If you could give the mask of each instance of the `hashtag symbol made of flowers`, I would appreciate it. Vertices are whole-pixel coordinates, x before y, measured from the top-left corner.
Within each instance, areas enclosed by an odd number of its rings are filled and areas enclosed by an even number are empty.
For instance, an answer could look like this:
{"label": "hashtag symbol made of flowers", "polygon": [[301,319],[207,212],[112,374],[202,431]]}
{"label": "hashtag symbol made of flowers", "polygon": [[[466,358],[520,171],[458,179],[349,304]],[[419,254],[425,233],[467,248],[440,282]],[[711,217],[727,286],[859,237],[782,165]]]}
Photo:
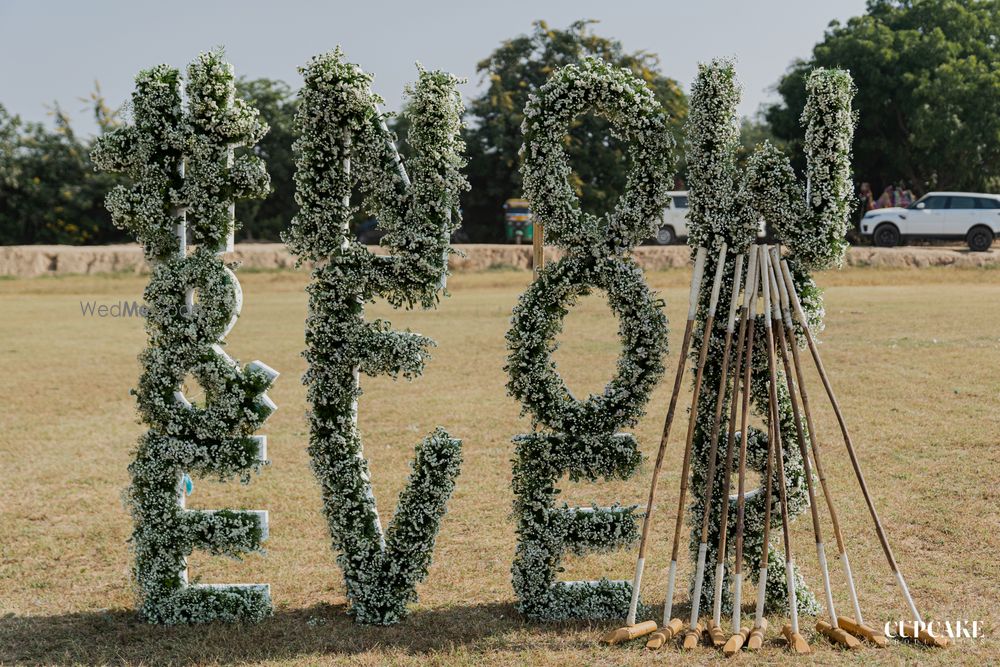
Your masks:
{"label": "hashtag symbol made of flowers", "polygon": [[[101,137],[91,156],[97,168],[126,174],[132,182],[110,191],[106,203],[115,224],[136,236],[153,268],[146,291],[148,347],[140,354],[142,370],[136,394],[140,416],[149,428],[140,439],[130,468],[131,482],[125,497],[133,517],[133,570],[145,619],[160,624],[259,620],[272,612],[268,584],[190,584],[186,559],[195,548],[236,558],[259,550],[268,533],[268,514],[260,510],[186,510],[191,475],[248,481],[266,462],[266,436],[253,435],[276,408],[266,393],[278,373],[259,360],[242,367],[223,350],[224,339],[239,318],[243,293],[233,270],[221,257],[233,245],[235,199],[266,196],[270,183],[263,161],[252,155],[235,156],[236,147],[252,147],[267,130],[257,111],[235,96],[233,67],[224,61],[220,50],[201,54],[188,68],[183,104],[181,72],[164,64],[138,73],[132,99],[132,122]],[[193,401],[185,392],[186,377],[200,384],[204,395]]]}

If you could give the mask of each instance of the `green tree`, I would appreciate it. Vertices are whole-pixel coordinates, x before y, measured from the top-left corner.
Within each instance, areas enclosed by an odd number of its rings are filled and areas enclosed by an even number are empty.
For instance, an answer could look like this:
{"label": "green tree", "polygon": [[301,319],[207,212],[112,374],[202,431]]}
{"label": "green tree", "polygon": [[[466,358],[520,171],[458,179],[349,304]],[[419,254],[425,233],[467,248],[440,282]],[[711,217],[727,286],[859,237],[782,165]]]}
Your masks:
{"label": "green tree", "polygon": [[4,106],[0,103],[0,244],[14,244],[19,242],[20,235],[19,196],[23,175],[19,155],[20,138],[22,123],[20,117],[10,115]]}
{"label": "green tree", "polygon": [[[670,116],[671,129],[678,141],[687,111],[687,99],[678,82],[663,75],[657,55],[644,52],[627,53],[619,41],[595,34],[591,28],[595,21],[579,20],[562,30],[550,28],[543,20],[535,22],[531,33],[506,40],[488,57],[478,64],[477,72],[488,85],[482,94],[472,100],[468,108],[466,138],[469,163],[468,172],[471,189],[463,198],[464,228],[475,241],[498,240],[502,236],[503,201],[522,195],[518,153],[522,143],[521,126],[524,108],[530,95],[559,67],[578,62],[586,56],[597,56],[631,71],[646,82]],[[611,133],[607,121],[589,114],[577,119],[565,140],[574,168],[570,181],[580,196],[584,211],[600,214],[611,210],[624,186],[627,167],[624,147]]]}
{"label": "green tree", "polygon": [[760,113],[753,116],[743,117],[740,121],[739,146],[736,151],[736,165],[741,172],[745,170],[751,157],[758,146],[769,141],[774,147],[787,154],[789,153],[788,147],[783,139],[775,135],[770,126]]}
{"label": "green tree", "polygon": [[[114,228],[104,207],[104,196],[119,177],[94,173],[89,158],[92,138],[82,139],[74,131],[67,115],[57,103],[51,109],[55,127],[51,129],[40,123],[25,123],[17,116],[12,116],[0,105],[0,244],[76,244],[121,242],[126,240],[124,233]],[[104,132],[116,126],[118,113],[107,106],[99,88],[85,101],[91,106],[100,131]]]}
{"label": "green tree", "polygon": [[264,160],[271,177],[271,193],[263,200],[238,200],[236,218],[241,224],[238,240],[253,240],[280,241],[280,233],[286,229],[296,212],[293,177],[294,171],[293,143],[296,138],[293,122],[298,104],[294,91],[283,81],[263,78],[251,80],[241,78],[236,85],[238,94],[259,110],[264,121],[270,126],[270,130],[258,144],[249,150]]}
{"label": "green tree", "polygon": [[870,0],[865,15],[849,19],[846,24],[832,22],[809,60],[795,62],[777,86],[783,101],[766,109],[766,118],[776,136],[790,141],[801,155],[802,129],[798,121],[805,102],[804,79],[815,66],[848,68],[859,88],[855,103],[860,115],[854,146],[854,172],[857,179],[881,186],[906,180],[916,189],[991,190],[1000,186],[1000,0]]}

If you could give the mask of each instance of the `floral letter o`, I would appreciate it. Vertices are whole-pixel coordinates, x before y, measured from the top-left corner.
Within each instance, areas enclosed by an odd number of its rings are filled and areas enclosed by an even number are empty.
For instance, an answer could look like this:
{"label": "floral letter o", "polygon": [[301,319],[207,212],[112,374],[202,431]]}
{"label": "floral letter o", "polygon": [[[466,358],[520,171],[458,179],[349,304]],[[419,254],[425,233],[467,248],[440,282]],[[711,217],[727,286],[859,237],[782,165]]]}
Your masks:
{"label": "floral letter o", "polygon": [[[599,618],[623,616],[631,597],[630,581],[556,581],[562,555],[614,550],[638,539],[634,507],[556,507],[557,481],[567,472],[571,480],[628,479],[642,461],[635,436],[617,431],[636,424],[663,370],[662,359],[667,347],[667,323],[659,302],[645,283],[641,270],[627,255],[633,246],[650,236],[666,202],[672,163],[672,142],[661,107],[640,79],[599,59],[590,59],[561,69],[531,98],[525,110],[523,160],[524,187],[536,220],[542,222],[550,241],[565,248],[565,257],[543,269],[516,306],[508,337],[508,390],[544,429],[514,437],[513,485],[519,540],[511,574],[520,612],[538,619]],[[600,394],[581,401],[573,397],[556,371],[551,356],[569,306],[593,288],[604,291],[618,320],[623,352],[617,364],[617,375]],[[616,135],[630,142],[631,168],[626,189],[611,216],[599,217],[583,213],[567,179],[572,169],[561,143],[572,119],[591,110],[609,120]]]}

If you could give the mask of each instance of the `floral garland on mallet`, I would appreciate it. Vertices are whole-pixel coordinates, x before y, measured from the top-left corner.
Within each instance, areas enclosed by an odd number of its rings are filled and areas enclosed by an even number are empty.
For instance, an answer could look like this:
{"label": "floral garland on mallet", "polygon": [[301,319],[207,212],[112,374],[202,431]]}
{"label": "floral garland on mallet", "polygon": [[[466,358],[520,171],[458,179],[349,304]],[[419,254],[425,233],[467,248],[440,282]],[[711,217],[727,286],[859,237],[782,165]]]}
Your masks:
{"label": "floral garland on mallet", "polygon": [[[309,288],[309,312],[306,324],[308,398],[311,404],[309,455],[322,492],[322,501],[353,616],[360,623],[391,624],[406,616],[408,603],[416,600],[415,585],[427,577],[436,535],[461,465],[461,443],[439,428],[417,446],[410,477],[399,498],[395,514],[385,531],[380,522],[357,422],[360,374],[419,377],[434,341],[413,332],[392,330],[389,321],[364,319],[364,305],[381,296],[394,306],[434,307],[446,276],[450,236],[458,226],[459,193],[466,188],[460,131],[463,107],[456,87],[460,80],[441,72],[420,71],[405,110],[412,123],[406,138],[413,152],[405,170],[378,106],[382,100],[371,91],[371,75],[345,60],[340,49],[315,57],[301,70],[304,80],[297,117],[296,198],[300,207],[284,240],[299,259],[317,262]],[[349,226],[355,210],[349,199],[355,183],[386,234],[382,242],[391,255],[377,257],[356,241]]]}
{"label": "floral garland on mallet", "polygon": [[[263,162],[253,155],[234,157],[235,146],[253,146],[267,130],[257,111],[235,96],[233,69],[218,51],[202,54],[187,69],[187,107],[182,104],[180,72],[164,64],[138,74],[132,100],[133,124],[116,129],[100,139],[91,156],[98,169],[126,173],[134,184],[113,189],[106,202],[115,224],[134,233],[154,268],[146,290],[148,347],[140,354],[142,372],[136,394],[140,416],[150,428],[137,445],[126,497],[135,525],[132,536],[133,571],[140,595],[142,615],[150,622],[169,623],[260,620],[272,611],[268,584],[189,584],[186,557],[196,548],[236,558],[259,550],[268,533],[267,511],[185,509],[185,497],[194,489],[188,475],[214,477],[222,481],[238,477],[245,483],[266,463],[266,437],[253,435],[276,407],[265,393],[278,374],[258,360],[242,368],[223,350],[223,340],[235,324],[242,305],[242,290],[231,267],[220,256],[232,248],[235,198],[266,196],[270,182]],[[190,374],[204,388],[204,400],[193,403],[182,393],[184,378]]]}
{"label": "floral garland on mallet", "polygon": [[[556,71],[530,100],[525,110],[522,172],[525,192],[536,220],[543,222],[547,240],[566,249],[564,258],[545,267],[518,302],[508,334],[508,391],[543,430],[516,436],[512,484],[518,541],[512,572],[518,609],[528,617],[548,620],[622,617],[632,597],[630,581],[557,581],[562,556],[621,549],[639,539],[634,506],[582,507],[556,506],[558,480],[566,473],[571,481],[631,478],[642,459],[635,436],[618,430],[636,424],[663,370],[662,359],[667,347],[667,325],[660,300],[650,291],[638,266],[627,255],[632,247],[655,232],[655,224],[668,200],[673,145],[662,109],[641,79],[600,59],[589,58]],[[577,299],[595,288],[604,291],[617,318],[624,351],[617,363],[617,375],[600,394],[581,400],[574,398],[556,371],[552,357],[565,315]],[[629,144],[630,170],[625,191],[612,215],[599,217],[583,213],[568,180],[571,169],[562,141],[573,118],[590,110],[608,119],[616,136]]]}
{"label": "floral garland on mallet", "polygon": [[[816,70],[807,81],[808,102],[802,119],[806,127],[807,178],[811,184],[809,202],[786,157],[768,142],[756,147],[743,174],[737,170],[735,157],[739,142],[736,118],[739,90],[733,61],[722,59],[701,66],[692,90],[691,110],[687,126],[687,151],[691,207],[689,245],[715,247],[725,241],[733,250],[726,261],[731,262],[753,240],[762,217],[784,247],[804,309],[815,330],[821,330],[823,314],[821,293],[808,273],[838,264],[843,259],[850,194],[850,148],[855,120],[850,106],[854,88],[848,73],[837,70]],[[714,397],[721,371],[724,331],[720,328],[712,334],[703,379],[707,400],[700,401],[692,458],[691,553],[695,555],[699,546],[708,453],[716,405]],[[744,560],[752,578],[758,577],[765,509],[763,492],[748,491],[745,505]],[[789,516],[796,516],[808,508],[803,463],[797,447],[783,447]],[[756,338],[752,360],[752,401],[759,414],[767,415],[767,357],[763,337]],[[787,610],[784,561],[770,545],[766,607],[770,610]],[[716,586],[717,547],[721,515],[716,510],[710,518],[709,549],[701,605],[709,609]],[[766,463],[767,433],[750,428],[747,444],[747,467],[763,475]],[[784,382],[778,382],[778,407],[783,434],[795,432],[791,407]],[[797,603],[800,613],[816,613],[820,607],[796,570]],[[729,498],[730,484],[721,466],[717,465],[712,498]],[[735,499],[729,499],[728,546],[735,544]],[[720,433],[727,433],[730,397],[727,392]],[[722,591],[725,608],[731,604],[728,569]],[[724,284],[718,309],[725,310],[732,286]],[[780,526],[780,512],[771,512],[773,528]],[[697,355],[701,337],[696,335],[693,354]],[[725,448],[724,437],[719,444],[721,457]],[[733,271],[727,266],[727,282]]]}

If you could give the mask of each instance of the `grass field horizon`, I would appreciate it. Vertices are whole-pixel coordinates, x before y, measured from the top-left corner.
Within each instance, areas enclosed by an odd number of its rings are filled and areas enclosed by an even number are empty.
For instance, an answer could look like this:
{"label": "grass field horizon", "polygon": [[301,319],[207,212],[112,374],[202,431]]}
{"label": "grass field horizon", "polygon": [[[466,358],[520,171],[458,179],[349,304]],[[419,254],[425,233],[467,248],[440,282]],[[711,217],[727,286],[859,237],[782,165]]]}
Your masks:
{"label": "grass field horizon", "polygon": [[[509,571],[515,544],[510,488],[511,437],[531,428],[505,390],[505,340],[511,309],[530,280],[530,272],[499,270],[455,275],[437,311],[393,311],[380,302],[368,312],[435,338],[438,345],[423,377],[412,382],[363,377],[360,422],[381,514],[391,516],[417,442],[439,424],[464,442],[464,464],[439,535],[430,572],[409,618],[392,628],[359,627],[351,621],[308,459],[303,349],[307,273],[294,271],[243,271],[244,313],[228,339],[227,351],[244,363],[258,358],[283,373],[270,393],[279,408],[265,426],[271,464],[247,486],[197,479],[188,506],[268,509],[271,521],[267,553],[238,562],[194,553],[190,573],[206,582],[270,582],[276,614],[258,626],[154,627],[136,617],[127,540],[132,523],[120,500],[133,447],[142,432],[129,391],[136,383],[145,336],[142,319],[86,316],[80,303],[140,302],[148,276],[114,275],[1,280],[0,285],[0,362],[4,369],[0,437],[6,484],[0,514],[0,664],[523,664],[646,664],[666,660],[699,665],[721,656],[706,647],[685,655],[675,648],[648,654],[639,644],[610,648],[597,645],[599,634],[621,622],[532,623],[515,611]],[[908,645],[843,653],[813,631],[814,618],[803,618],[802,627],[822,664],[988,664],[998,653],[1000,570],[1000,410],[1000,269],[882,269],[857,267],[817,275],[826,292],[826,329],[820,336],[822,354],[853,434],[877,506],[914,597],[927,618],[980,623],[986,638],[960,640],[941,652]],[[815,372],[807,374],[826,469],[846,532],[863,608],[871,625],[906,617],[906,610],[878,544],[836,426]],[[576,396],[601,390],[613,372],[619,349],[614,322],[601,294],[584,298],[567,318],[555,361]],[[660,485],[658,512],[643,587],[644,602],[656,608],[663,603],[684,432],[674,427]],[[652,467],[649,460],[629,482],[563,485],[563,498],[571,504],[644,502]],[[666,299],[671,349],[664,363],[672,373],[683,327],[689,271],[649,272],[648,282]],[[564,578],[631,578],[635,549],[568,560]],[[654,456],[672,378],[662,379],[636,432],[645,456]],[[813,590],[821,587],[807,512],[792,523],[796,558]],[[783,649],[772,628],[763,652],[738,658],[744,664],[802,664]],[[848,611],[838,564],[831,562],[838,608]],[[684,555],[680,575],[685,582],[693,567]]]}

